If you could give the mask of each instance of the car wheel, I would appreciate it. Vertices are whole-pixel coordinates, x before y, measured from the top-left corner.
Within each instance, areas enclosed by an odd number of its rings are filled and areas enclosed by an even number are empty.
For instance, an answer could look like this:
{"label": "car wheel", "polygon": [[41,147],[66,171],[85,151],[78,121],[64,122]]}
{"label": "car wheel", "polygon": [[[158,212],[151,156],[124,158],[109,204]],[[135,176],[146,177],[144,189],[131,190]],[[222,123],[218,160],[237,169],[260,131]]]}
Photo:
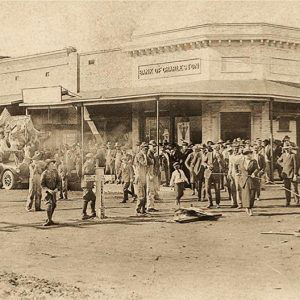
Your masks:
{"label": "car wheel", "polygon": [[7,170],[3,173],[2,178],[2,182],[3,188],[9,190],[13,189],[15,185],[15,180],[16,182],[14,174],[9,170]]}

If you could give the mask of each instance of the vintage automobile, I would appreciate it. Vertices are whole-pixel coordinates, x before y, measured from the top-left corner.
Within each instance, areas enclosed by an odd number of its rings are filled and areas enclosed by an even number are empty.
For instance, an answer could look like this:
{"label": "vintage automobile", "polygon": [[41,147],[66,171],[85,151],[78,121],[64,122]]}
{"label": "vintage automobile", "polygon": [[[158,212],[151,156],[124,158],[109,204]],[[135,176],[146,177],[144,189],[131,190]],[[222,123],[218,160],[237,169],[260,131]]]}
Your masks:
{"label": "vintage automobile", "polygon": [[0,183],[3,188],[9,190],[22,187],[23,188],[28,188],[29,178],[29,166],[24,163],[20,164],[17,168],[16,163],[8,161],[10,162],[0,163]]}

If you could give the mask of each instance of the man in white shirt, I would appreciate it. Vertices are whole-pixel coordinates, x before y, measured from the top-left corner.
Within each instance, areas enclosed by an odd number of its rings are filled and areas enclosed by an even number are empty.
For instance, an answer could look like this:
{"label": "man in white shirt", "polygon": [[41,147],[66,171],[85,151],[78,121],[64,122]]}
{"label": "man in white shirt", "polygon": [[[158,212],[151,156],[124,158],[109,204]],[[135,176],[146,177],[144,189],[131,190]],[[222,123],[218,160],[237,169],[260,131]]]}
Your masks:
{"label": "man in white shirt", "polygon": [[174,169],[175,169],[172,174],[170,182],[170,186],[174,186],[176,194],[176,205],[180,206],[180,200],[182,197],[184,193],[184,184],[189,182],[183,170],[181,169],[180,168],[180,163],[176,162],[173,165]]}

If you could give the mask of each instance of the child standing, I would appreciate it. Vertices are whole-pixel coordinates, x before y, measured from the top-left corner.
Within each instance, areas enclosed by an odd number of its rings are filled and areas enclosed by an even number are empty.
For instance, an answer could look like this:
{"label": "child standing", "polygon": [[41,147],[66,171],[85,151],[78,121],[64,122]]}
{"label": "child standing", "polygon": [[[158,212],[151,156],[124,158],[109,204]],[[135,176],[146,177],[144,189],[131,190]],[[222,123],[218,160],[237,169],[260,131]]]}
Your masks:
{"label": "child standing", "polygon": [[175,169],[172,174],[170,182],[170,186],[174,186],[176,194],[176,205],[180,206],[180,200],[182,197],[184,193],[184,186],[185,182],[189,184],[189,182],[183,170],[181,169],[180,168],[180,164],[179,162],[175,162],[173,165],[174,169]]}

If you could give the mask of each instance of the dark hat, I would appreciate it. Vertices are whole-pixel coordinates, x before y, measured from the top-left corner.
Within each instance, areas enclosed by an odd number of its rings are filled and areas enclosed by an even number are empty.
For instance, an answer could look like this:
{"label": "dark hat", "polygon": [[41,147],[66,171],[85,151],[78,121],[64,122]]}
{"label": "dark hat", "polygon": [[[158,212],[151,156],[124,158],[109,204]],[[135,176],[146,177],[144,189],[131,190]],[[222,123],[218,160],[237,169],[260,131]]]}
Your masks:
{"label": "dark hat", "polygon": [[254,152],[250,149],[244,149],[242,153],[243,155],[247,155],[252,153]]}

